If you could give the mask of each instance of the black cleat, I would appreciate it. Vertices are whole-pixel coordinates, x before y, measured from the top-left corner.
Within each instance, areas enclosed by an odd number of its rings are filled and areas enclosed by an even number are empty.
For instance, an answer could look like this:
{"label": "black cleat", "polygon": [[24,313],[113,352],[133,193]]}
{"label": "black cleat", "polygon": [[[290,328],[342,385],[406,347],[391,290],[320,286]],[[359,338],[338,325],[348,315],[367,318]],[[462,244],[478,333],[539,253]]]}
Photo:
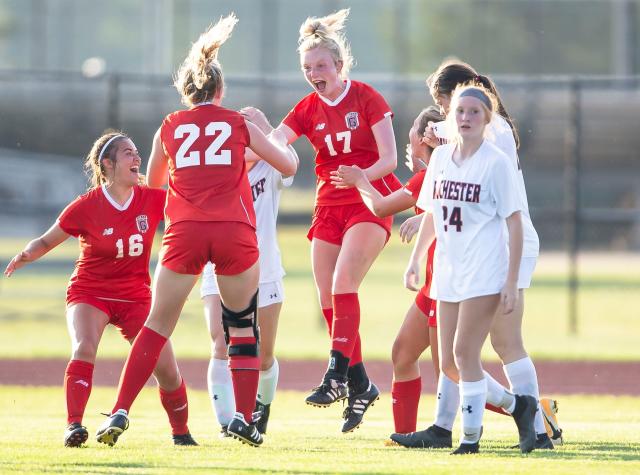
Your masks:
{"label": "black cleat", "polygon": [[86,428],[79,423],[75,422],[68,425],[65,431],[64,438],[64,445],[67,447],[79,447],[87,441],[88,437],[88,432]]}
{"label": "black cleat", "polygon": [[552,450],[556,449],[552,441],[546,432],[541,434],[537,434],[537,436],[535,444],[535,448],[536,450],[541,449],[545,449]]}
{"label": "black cleat", "polygon": [[174,445],[177,446],[198,446],[199,444],[193,439],[192,435],[188,432],[187,433],[179,435],[174,435],[172,436]]}
{"label": "black cleat", "polygon": [[351,388],[349,388],[348,406],[345,409],[343,413],[343,417],[345,421],[342,428],[342,433],[347,433],[352,431],[359,427],[362,422],[364,414],[371,405],[372,407],[379,398],[379,391],[376,385],[369,381],[368,389],[361,393],[351,395]]}
{"label": "black cleat", "polygon": [[117,441],[119,437],[129,426],[129,422],[127,413],[124,409],[120,409],[108,417],[98,430],[96,434],[96,438],[98,442],[113,446]]}
{"label": "black cleat", "polygon": [[475,454],[479,453],[479,442],[474,443],[461,443],[459,447],[455,451],[451,452],[451,455],[456,455]]}
{"label": "black cleat", "polygon": [[266,434],[268,421],[270,414],[270,404],[263,404],[260,402],[256,401],[255,411],[258,415],[257,420],[254,415],[255,426],[262,435]]}
{"label": "black cleat", "polygon": [[228,434],[232,437],[250,445],[256,447],[260,446],[263,442],[262,436],[257,429],[255,424],[248,424],[245,420],[243,414],[236,412],[235,416],[229,424],[227,430]]}
{"label": "black cleat", "polygon": [[528,453],[534,450],[537,438],[534,426],[534,421],[537,408],[537,402],[534,397],[527,395],[515,395],[516,402],[515,408],[512,414],[517,426],[519,434],[519,446],[522,453]]}
{"label": "black cleat", "polygon": [[434,424],[424,430],[410,433],[407,434],[395,433],[390,436],[390,439],[400,445],[407,448],[452,448],[452,432]]}
{"label": "black cleat", "polygon": [[346,398],[348,393],[347,386],[345,382],[332,379],[324,380],[321,385],[313,389],[313,391],[305,400],[307,404],[318,407],[327,407],[334,403],[334,402],[342,400]]}
{"label": "black cleat", "polygon": [[220,432],[218,436],[221,439],[227,438],[231,437],[227,429],[228,429],[228,425],[225,425],[221,426]]}

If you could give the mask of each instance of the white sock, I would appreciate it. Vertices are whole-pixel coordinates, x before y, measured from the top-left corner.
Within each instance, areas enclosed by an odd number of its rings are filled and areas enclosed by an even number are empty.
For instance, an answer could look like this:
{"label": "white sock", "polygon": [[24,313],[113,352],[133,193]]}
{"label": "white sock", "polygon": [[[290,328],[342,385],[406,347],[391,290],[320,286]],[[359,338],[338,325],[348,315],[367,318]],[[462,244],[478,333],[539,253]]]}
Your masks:
{"label": "white sock", "polygon": [[271,404],[275,397],[279,374],[279,365],[277,359],[274,358],[272,366],[268,369],[260,372],[257,396],[258,401],[266,405]]}
{"label": "white sock", "polygon": [[490,375],[488,372],[484,371],[485,378],[487,382],[487,402],[495,406],[505,409],[507,412],[512,413],[515,408],[515,396]]}
{"label": "white sock", "polygon": [[460,381],[461,416],[462,420],[462,433],[460,439],[460,443],[468,444],[477,443],[481,437],[483,415],[487,398],[487,384],[484,378],[480,380],[471,382]]}
{"label": "white sock", "polygon": [[[532,359],[528,356],[503,366],[503,370],[510,383],[511,391],[516,394],[529,395],[539,401],[539,393],[537,374]],[[534,425],[537,434],[545,434],[546,430],[539,402],[535,418]]]}
{"label": "white sock", "polygon": [[208,390],[211,402],[218,421],[222,427],[229,424],[235,413],[235,400],[230,372],[226,359],[219,359],[211,358],[208,367]]}
{"label": "white sock", "polygon": [[444,429],[451,431],[455,420],[460,403],[459,385],[449,378],[441,371],[439,378],[437,392],[437,398],[435,412],[435,419],[434,424]]}

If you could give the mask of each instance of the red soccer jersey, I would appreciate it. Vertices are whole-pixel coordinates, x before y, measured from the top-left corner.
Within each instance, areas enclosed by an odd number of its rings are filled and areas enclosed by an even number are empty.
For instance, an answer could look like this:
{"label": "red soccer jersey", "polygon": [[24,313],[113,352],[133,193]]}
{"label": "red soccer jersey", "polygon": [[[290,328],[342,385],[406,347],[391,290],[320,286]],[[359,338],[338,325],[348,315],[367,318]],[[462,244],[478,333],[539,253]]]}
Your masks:
{"label": "red soccer jersey", "polygon": [[[316,205],[326,206],[361,203],[362,199],[356,188],[342,190],[330,185],[330,172],[336,170],[339,165],[355,165],[366,169],[378,160],[378,149],[371,127],[387,116],[392,116],[392,111],[382,96],[370,86],[360,82],[347,80],[344,92],[334,101],[329,101],[315,92],[305,96],[288,114],[282,121],[297,134],[307,136],[316,153],[316,165],[315,170],[317,178]],[[372,182],[373,186],[385,196],[400,188],[401,184],[392,173]]]}
{"label": "red soccer jersey", "polygon": [[[417,201],[426,173],[426,169],[419,171],[410,178],[405,185],[405,190],[409,192]],[[428,298],[430,285],[433,273],[433,263],[436,244],[436,240],[434,239],[428,250],[426,269],[426,274],[425,285],[422,290]],[[416,206],[414,208],[416,214],[420,214],[424,212],[423,210]]]}
{"label": "red soccer jersey", "polygon": [[150,298],[151,294],[149,270],[149,264],[154,235],[160,220],[162,220],[166,194],[164,190],[136,186],[129,201],[121,206],[110,197],[103,187],[96,188],[79,197],[66,207],[58,219],[58,223],[65,232],[78,238],[81,252],[68,286],[68,291],[85,292],[95,297],[100,297],[125,300],[141,300]]}
{"label": "red soccer jersey", "polygon": [[234,221],[248,223],[255,228],[255,216],[250,186],[247,178],[244,151],[251,141],[244,117],[238,113],[209,103],[203,103],[191,109],[174,112],[165,118],[161,127],[161,138],[169,163],[169,184],[167,202],[165,213],[166,225],[181,221]]}

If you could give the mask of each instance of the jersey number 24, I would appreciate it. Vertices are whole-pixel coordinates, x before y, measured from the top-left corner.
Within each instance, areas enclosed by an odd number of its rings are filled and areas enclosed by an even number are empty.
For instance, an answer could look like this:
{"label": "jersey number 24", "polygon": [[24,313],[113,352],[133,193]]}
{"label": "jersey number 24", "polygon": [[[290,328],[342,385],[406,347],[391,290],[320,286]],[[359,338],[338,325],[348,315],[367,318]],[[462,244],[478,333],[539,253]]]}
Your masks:
{"label": "jersey number 24", "polygon": [[[207,136],[215,137],[205,151],[204,156],[205,165],[231,165],[231,151],[227,149],[220,149],[231,135],[232,127],[226,122],[210,122],[204,128],[204,135]],[[201,161],[201,156],[200,151],[190,149],[203,132],[201,128],[197,125],[192,123],[178,125],[174,132],[174,139],[181,139],[186,136],[179,148],[176,155],[176,168],[180,168],[200,165]]]}

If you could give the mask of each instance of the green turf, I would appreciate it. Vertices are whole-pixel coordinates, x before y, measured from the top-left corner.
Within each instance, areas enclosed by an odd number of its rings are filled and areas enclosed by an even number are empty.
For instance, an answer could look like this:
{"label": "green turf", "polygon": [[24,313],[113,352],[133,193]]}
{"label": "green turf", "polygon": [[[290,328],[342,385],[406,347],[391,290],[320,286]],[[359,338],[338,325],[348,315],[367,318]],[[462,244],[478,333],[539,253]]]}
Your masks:
{"label": "green turf", "polygon": [[[131,426],[114,448],[97,444],[92,437],[102,418],[98,413],[109,409],[115,390],[111,388],[94,388],[86,413],[85,422],[92,436],[84,449],[70,449],[62,447],[62,435],[65,422],[61,388],[0,387],[0,425],[3,429],[0,447],[0,473],[115,473],[140,474],[281,472],[286,473],[464,473],[485,474],[506,473],[535,474],[640,473],[640,444],[635,436],[640,430],[640,398],[590,397],[562,397],[560,409],[560,421],[566,435],[566,443],[556,451],[540,451],[524,456],[508,446],[516,442],[515,426],[509,418],[489,413],[485,415],[482,454],[478,456],[451,457],[448,450],[409,450],[398,447],[386,447],[383,443],[392,430],[389,394],[383,394],[379,402],[370,410],[362,427],[352,434],[343,435],[339,433],[341,408],[318,409],[304,405],[302,393],[280,391],[274,402],[269,430],[264,446],[256,450],[229,439],[217,439],[217,425],[205,391],[190,391],[190,429],[201,447],[175,448],[171,445],[166,417],[161,408],[155,389],[145,388],[133,409]],[[421,423],[427,423],[432,413],[432,402],[425,396],[421,410]]]}
{"label": "green turf", "polygon": [[[535,358],[580,360],[585,359],[640,360],[640,347],[637,343],[637,336],[640,332],[640,275],[637,271],[639,263],[637,256],[630,259],[601,254],[585,258],[580,266],[579,331],[577,336],[568,335],[567,310],[566,261],[562,256],[545,255],[541,257],[533,286],[526,294],[525,341],[528,349]],[[77,244],[70,240],[43,260],[44,266],[23,268],[10,279],[0,278],[0,357],[66,357],[70,351],[64,316],[64,301],[66,282],[73,266],[69,261],[77,255]],[[325,358],[328,348],[328,340],[318,306],[310,268],[309,245],[302,227],[283,227],[280,231],[281,248],[288,275],[285,279],[286,299],[281,316],[277,350],[280,356],[290,358]],[[394,337],[414,296],[402,287],[402,276],[411,247],[401,244],[396,234],[368,274],[361,288],[362,329],[365,358],[389,359]],[[208,336],[202,314],[201,302],[196,288],[186,306],[173,338],[179,357],[206,357],[209,351]],[[111,327],[100,346],[100,356],[125,356],[128,347]],[[0,260],[4,261],[24,244],[24,240],[2,240],[0,244]],[[486,357],[493,358],[493,352],[486,350]]]}

